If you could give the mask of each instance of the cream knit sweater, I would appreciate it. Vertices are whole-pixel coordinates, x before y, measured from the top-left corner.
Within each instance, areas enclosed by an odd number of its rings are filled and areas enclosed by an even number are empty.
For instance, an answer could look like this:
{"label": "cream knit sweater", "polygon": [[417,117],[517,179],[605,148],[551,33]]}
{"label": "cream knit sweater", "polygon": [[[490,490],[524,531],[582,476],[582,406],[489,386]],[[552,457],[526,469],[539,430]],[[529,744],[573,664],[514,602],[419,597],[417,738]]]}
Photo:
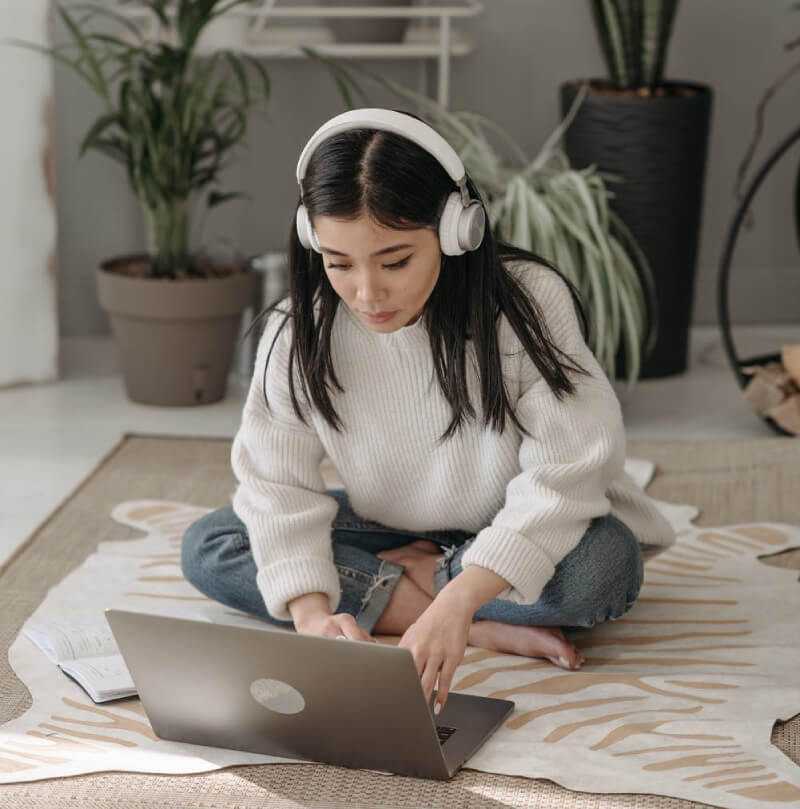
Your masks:
{"label": "cream knit sweater", "polygon": [[503,436],[482,425],[478,379],[468,360],[468,388],[479,419],[466,422],[453,438],[438,446],[437,440],[451,420],[451,410],[438,387],[423,319],[388,334],[373,332],[340,301],[332,330],[331,359],[344,392],[331,391],[332,402],[343,423],[343,433],[336,432],[307,404],[297,382],[295,388],[311,426],[303,426],[291,407],[287,377],[291,322],[280,333],[270,360],[266,382],[272,414],[265,407],[262,386],[265,359],[283,314],[271,314],[260,342],[252,381],[232,448],[232,467],[238,482],[232,506],[247,528],[257,568],[257,583],[269,613],[276,619],[291,621],[286,602],[310,592],[326,593],[333,613],[340,601],[340,583],[332,552],[331,527],[338,505],[326,492],[319,466],[326,454],[338,471],[355,513],[385,525],[412,531],[460,529],[477,535],[461,563],[489,568],[511,584],[497,596],[518,603],[535,603],[560,560],[576,547],[593,518],[610,512],[628,525],[642,545],[655,546],[645,556],[661,551],[675,540],[671,526],[624,470],[626,440],[618,397],[582,337],[572,298],[564,282],[550,268],[527,262],[509,267],[539,301],[555,343],[593,375],[570,375],[578,391],[558,402],[503,315],[498,324],[499,342],[509,400],[517,417],[534,438],[525,437],[508,419]]}

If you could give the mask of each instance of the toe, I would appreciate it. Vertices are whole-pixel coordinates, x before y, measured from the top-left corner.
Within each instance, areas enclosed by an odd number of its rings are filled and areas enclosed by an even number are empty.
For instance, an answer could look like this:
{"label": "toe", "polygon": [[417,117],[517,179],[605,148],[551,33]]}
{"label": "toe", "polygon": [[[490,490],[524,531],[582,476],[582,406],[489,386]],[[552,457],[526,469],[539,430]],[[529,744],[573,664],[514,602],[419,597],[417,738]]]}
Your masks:
{"label": "toe", "polygon": [[560,629],[553,627],[527,627],[530,650],[528,654],[533,657],[545,658],[560,667],[571,670],[578,667],[581,661],[580,654],[576,647],[565,639]]}
{"label": "toe", "polygon": [[549,658],[554,664],[567,670],[574,670],[579,669],[582,665],[580,658],[573,654],[569,654],[566,656],[562,655],[556,658]]}
{"label": "toe", "polygon": [[580,667],[584,663],[585,658],[579,649],[571,643],[567,641],[561,628],[549,628],[551,633],[559,642],[557,646],[558,650],[558,655],[548,656],[553,662],[562,667],[572,669]]}
{"label": "toe", "polygon": [[582,656],[577,648],[568,642],[564,642],[559,644],[554,648],[553,652],[546,655],[552,662],[561,667],[567,669],[572,670],[580,667],[583,662]]}

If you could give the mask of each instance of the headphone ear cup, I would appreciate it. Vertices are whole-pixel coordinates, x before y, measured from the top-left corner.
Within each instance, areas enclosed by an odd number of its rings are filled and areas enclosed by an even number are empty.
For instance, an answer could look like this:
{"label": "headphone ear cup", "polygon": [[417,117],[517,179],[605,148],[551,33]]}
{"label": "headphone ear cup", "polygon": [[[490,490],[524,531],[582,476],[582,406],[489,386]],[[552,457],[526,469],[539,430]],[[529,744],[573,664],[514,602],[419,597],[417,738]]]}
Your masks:
{"label": "headphone ear cup", "polygon": [[444,254],[453,256],[460,255],[478,248],[482,242],[485,233],[486,219],[484,208],[480,201],[474,200],[467,208],[463,207],[461,196],[459,192],[452,192],[448,197],[439,223],[439,236],[441,249]]}
{"label": "headphone ear cup", "polygon": [[447,198],[439,223],[439,231],[440,249],[446,255],[453,256],[462,255],[466,251],[459,245],[459,220],[463,209],[460,194],[453,191]]}
{"label": "headphone ear cup", "polygon": [[486,225],[486,218],[483,206],[479,201],[474,201],[460,213],[458,225],[458,244],[466,251],[475,251],[483,241]]}
{"label": "headphone ear cup", "polygon": [[296,214],[296,228],[299,241],[306,249],[312,249],[319,253],[321,252],[318,240],[315,232],[309,220],[305,206],[301,204],[298,208]]}
{"label": "headphone ear cup", "polygon": [[298,238],[303,247],[307,249],[311,247],[311,244],[308,231],[309,231],[309,225],[306,210],[304,205],[300,204],[297,209],[296,214],[296,230]]}

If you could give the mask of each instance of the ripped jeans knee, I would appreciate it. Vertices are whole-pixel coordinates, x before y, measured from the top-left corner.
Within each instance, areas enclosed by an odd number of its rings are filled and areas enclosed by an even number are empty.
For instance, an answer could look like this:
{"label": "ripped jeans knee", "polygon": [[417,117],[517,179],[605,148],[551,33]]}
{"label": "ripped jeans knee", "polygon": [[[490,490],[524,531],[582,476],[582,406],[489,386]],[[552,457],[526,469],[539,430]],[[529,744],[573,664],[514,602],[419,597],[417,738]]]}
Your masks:
{"label": "ripped jeans knee", "polygon": [[463,544],[452,544],[443,548],[444,554],[438,562],[434,572],[434,593],[438,595],[440,591],[450,580],[454,574],[451,568],[453,555],[462,548],[466,549],[471,544],[471,540]]}
{"label": "ripped jeans knee", "polygon": [[378,557],[364,550],[346,545],[339,544],[334,546],[334,560],[339,574],[341,589],[341,598],[336,613],[348,613],[354,616],[359,627],[367,633],[372,633],[374,627],[387,607],[405,568],[401,565]]}
{"label": "ripped jeans knee", "polygon": [[366,606],[375,593],[375,590],[379,588],[384,591],[392,592],[403,572],[392,572],[381,575],[377,574],[362,599],[361,603],[362,609]]}

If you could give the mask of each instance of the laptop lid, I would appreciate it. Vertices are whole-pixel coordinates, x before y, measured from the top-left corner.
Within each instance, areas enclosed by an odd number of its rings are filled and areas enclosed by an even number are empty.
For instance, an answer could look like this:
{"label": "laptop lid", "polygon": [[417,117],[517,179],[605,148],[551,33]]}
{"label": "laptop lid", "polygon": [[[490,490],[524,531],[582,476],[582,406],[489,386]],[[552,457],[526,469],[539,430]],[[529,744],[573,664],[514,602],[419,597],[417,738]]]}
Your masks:
{"label": "laptop lid", "polygon": [[[514,702],[451,693],[443,712],[436,718],[425,698],[410,650],[389,645],[310,636],[265,625],[252,628],[109,608],[105,613],[155,733],[165,739],[432,778],[447,779],[474,752],[513,709]],[[456,733],[441,745],[435,725],[456,727]]]}

